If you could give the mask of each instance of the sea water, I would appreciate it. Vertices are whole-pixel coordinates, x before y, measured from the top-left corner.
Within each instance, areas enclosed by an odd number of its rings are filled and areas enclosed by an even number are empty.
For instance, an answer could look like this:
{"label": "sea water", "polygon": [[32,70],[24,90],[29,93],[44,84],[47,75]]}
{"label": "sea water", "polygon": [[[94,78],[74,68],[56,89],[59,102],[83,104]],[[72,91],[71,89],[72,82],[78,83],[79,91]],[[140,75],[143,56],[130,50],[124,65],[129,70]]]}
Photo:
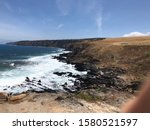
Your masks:
{"label": "sea water", "polygon": [[63,90],[62,84],[66,84],[69,86],[73,86],[75,79],[76,78],[70,77],[66,75],[59,76],[53,73],[56,72],[70,72],[76,75],[76,74],[81,75],[86,74],[86,72],[81,72],[77,71],[73,65],[64,63],[59,61],[56,59],[54,59],[54,56],[57,56],[62,53],[68,53],[62,49],[58,48],[53,48],[26,46],[5,45],[0,45],[0,92],[15,93],[20,93],[31,90],[40,91],[44,91],[42,90],[40,85],[35,85],[35,83],[31,84],[28,85],[25,81],[26,77],[29,77],[29,79],[37,81],[41,80],[42,86],[44,86],[53,90]]}

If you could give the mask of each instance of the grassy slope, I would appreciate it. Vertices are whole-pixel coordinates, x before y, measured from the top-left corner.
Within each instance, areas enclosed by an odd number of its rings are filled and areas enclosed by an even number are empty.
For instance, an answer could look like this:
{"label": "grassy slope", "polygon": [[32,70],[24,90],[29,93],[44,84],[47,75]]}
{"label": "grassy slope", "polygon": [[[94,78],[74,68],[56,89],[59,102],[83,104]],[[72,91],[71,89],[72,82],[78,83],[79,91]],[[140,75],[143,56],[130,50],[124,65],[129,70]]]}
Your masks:
{"label": "grassy slope", "polygon": [[[89,62],[98,66],[99,67],[110,67],[114,66],[117,67],[121,67],[127,69],[127,77],[133,80],[140,80],[144,78],[150,69],[150,37],[137,37],[135,38],[115,38],[100,40],[84,40],[80,42],[71,44],[69,45],[71,49],[75,52],[72,60],[76,62]],[[97,91],[97,90],[92,89],[90,90],[84,90],[74,96],[72,95],[67,95],[56,93],[57,94],[41,93],[43,94],[32,93],[28,96],[22,101],[14,103],[7,103],[0,104],[0,112],[119,112],[119,107],[122,103],[127,101],[130,98],[134,96],[126,92],[110,91],[104,92],[101,90]],[[29,43],[26,45],[30,45],[30,41]],[[43,46],[43,43],[40,44]],[[51,46],[50,44],[47,46]]]}
{"label": "grassy slope", "polygon": [[72,57],[72,61],[79,62],[81,63],[86,62],[94,64],[99,67],[110,67],[114,66],[115,67],[119,67],[123,68],[127,70],[127,78],[133,80],[142,80],[147,74],[150,70],[150,36],[145,36],[147,37],[130,37],[124,38],[126,37],[116,38],[96,39],[92,39],[72,40],[50,40],[44,41],[46,40],[40,41],[29,41],[19,42],[16,44],[21,45],[44,46],[55,47],[60,47],[65,48],[74,52],[74,54]]}
{"label": "grassy slope", "polygon": [[110,38],[102,40],[88,41],[84,41],[81,43],[78,44],[86,44],[87,46],[87,48],[83,50],[78,54],[76,55],[76,59],[77,59],[81,62],[92,62],[98,66],[101,67],[107,67],[112,66],[117,67],[121,67],[127,70],[128,79],[129,78],[132,80],[142,80],[147,74],[150,70],[150,37],[132,37],[130,38]]}

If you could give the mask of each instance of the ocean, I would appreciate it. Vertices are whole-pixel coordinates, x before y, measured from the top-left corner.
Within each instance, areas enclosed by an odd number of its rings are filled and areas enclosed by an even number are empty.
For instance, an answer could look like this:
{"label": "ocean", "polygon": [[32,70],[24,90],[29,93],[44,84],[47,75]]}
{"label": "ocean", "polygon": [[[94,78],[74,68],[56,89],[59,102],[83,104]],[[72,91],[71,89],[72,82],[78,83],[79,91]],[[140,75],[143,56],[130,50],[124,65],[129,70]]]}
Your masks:
{"label": "ocean", "polygon": [[[73,86],[76,79],[67,75],[65,75],[59,76],[54,73],[56,72],[70,72],[75,75],[82,75],[87,73],[85,72],[80,72],[75,69],[74,65],[73,65],[58,61],[58,60],[52,57],[57,56],[62,53],[68,53],[62,49],[58,48],[39,47],[25,46],[5,45],[0,45],[0,92],[5,92],[13,94],[20,93],[28,91],[44,91],[43,87],[48,88],[54,90],[59,90],[63,91],[63,87],[62,87],[65,83],[69,87]],[[26,77],[30,77],[29,78],[32,82],[29,83],[25,81]],[[38,81],[40,80],[40,86],[38,82]]]}

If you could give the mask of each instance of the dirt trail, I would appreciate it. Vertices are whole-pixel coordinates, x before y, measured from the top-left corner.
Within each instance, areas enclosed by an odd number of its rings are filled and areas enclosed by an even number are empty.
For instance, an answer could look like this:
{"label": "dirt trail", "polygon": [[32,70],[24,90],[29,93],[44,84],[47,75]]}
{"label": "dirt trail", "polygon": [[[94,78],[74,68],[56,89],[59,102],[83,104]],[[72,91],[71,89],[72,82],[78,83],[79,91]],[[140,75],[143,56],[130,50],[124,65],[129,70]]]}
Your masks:
{"label": "dirt trail", "polygon": [[[82,99],[82,97],[78,98],[77,94],[61,93],[30,93],[28,96],[21,100],[11,101],[7,101],[0,104],[0,112],[3,112],[10,113],[8,112],[15,113],[21,112],[26,113],[44,113],[46,112],[59,113],[63,112],[62,113],[66,112],[77,113],[84,112],[82,113],[95,112],[119,112],[120,108],[120,105],[124,102],[128,100],[132,96],[128,93],[129,94],[120,93],[118,96],[118,92],[116,93],[113,92],[113,95],[112,93],[108,93],[104,94],[104,93],[99,94],[99,97],[105,97],[105,101],[104,98],[102,101],[100,98],[97,100],[92,100]],[[121,94],[122,96],[124,98],[121,98]],[[84,94],[86,93],[84,90]]]}

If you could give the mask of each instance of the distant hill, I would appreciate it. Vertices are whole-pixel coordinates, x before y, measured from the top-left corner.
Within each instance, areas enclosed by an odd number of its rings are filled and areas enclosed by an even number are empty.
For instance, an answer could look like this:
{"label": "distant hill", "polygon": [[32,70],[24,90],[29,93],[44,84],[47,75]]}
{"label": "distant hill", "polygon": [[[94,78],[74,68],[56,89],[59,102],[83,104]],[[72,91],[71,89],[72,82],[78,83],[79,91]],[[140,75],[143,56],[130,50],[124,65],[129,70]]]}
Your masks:
{"label": "distant hill", "polygon": [[25,41],[21,41],[10,43],[9,44],[23,45],[26,46],[40,46],[51,47],[55,47],[64,48],[68,50],[71,50],[75,48],[72,46],[77,45],[78,45],[78,43],[93,42],[93,41],[102,40],[106,38],[90,38],[88,39],[70,39],[54,40],[41,40]]}
{"label": "distant hill", "polygon": [[0,39],[0,44],[6,44],[10,42],[14,42],[15,41],[9,40]]}

